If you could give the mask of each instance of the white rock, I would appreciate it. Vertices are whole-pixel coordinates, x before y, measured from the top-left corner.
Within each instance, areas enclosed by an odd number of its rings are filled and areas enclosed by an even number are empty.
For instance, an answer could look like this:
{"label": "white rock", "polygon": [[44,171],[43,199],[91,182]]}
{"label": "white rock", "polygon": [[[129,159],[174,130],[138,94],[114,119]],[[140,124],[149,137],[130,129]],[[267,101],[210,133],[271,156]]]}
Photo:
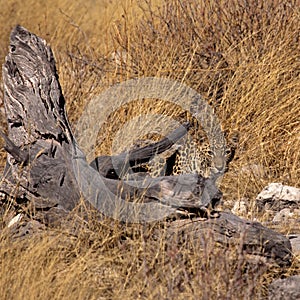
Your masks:
{"label": "white rock", "polygon": [[275,211],[280,211],[285,208],[291,208],[296,209],[300,207],[300,189],[295,187],[283,185],[282,183],[271,183],[262,190],[259,194],[256,199],[257,204],[260,209],[271,209]]}
{"label": "white rock", "polygon": [[284,185],[281,183],[271,183],[266,187],[262,190],[262,191],[257,197],[257,199],[267,199],[282,200],[295,201],[300,202],[300,189],[298,188]]}
{"label": "white rock", "polygon": [[294,213],[291,212],[291,209],[287,208],[282,209],[281,211],[277,212],[273,219],[274,222],[288,221],[289,219],[293,218],[294,214]]}
{"label": "white rock", "polygon": [[232,213],[239,215],[239,214],[243,214],[247,213],[248,209],[248,207],[245,201],[241,200],[235,202],[234,206],[231,211],[232,211]]}
{"label": "white rock", "polygon": [[289,235],[288,237],[291,243],[293,253],[296,255],[300,255],[300,234],[291,234],[293,235]]}

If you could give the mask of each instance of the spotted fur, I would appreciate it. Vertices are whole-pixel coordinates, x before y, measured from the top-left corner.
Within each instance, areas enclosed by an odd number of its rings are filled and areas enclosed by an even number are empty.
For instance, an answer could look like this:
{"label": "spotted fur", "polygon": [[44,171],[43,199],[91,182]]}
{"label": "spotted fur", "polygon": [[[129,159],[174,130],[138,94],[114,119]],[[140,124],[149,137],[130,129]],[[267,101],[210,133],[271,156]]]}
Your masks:
{"label": "spotted fur", "polygon": [[[152,177],[156,177],[168,175],[175,175],[192,173],[196,173],[205,177],[208,177],[212,174],[224,174],[228,169],[229,163],[233,160],[238,142],[238,134],[235,133],[226,141],[227,134],[222,133],[221,135],[213,137],[211,141],[207,141],[204,137],[198,138],[197,141],[190,135],[179,144],[175,144],[171,149],[161,154],[154,156],[148,163],[137,167],[147,172]],[[145,141],[141,144],[144,145],[151,142],[149,141]],[[135,147],[140,147],[141,140],[137,146]]]}

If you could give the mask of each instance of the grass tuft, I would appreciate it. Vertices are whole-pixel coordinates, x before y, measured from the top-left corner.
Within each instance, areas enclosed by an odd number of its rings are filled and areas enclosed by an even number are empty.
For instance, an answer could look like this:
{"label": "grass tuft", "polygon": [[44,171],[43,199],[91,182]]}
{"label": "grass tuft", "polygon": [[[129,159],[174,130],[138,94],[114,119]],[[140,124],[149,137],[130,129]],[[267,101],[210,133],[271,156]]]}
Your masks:
{"label": "grass tuft", "polygon": [[[240,140],[236,156],[222,182],[221,188],[224,194],[224,208],[232,208],[236,201],[245,201],[249,210],[239,214],[260,221],[268,220],[268,216],[259,214],[255,205],[255,196],[270,182],[279,182],[296,187],[300,187],[300,108],[299,101],[300,89],[299,76],[300,64],[299,1],[242,0],[218,1],[144,0],[118,1],[114,0],[76,1],[17,1],[1,3],[0,59],[3,63],[8,50],[10,30],[18,23],[47,40],[54,52],[70,121],[73,129],[89,101],[112,85],[132,78],[151,76],[176,80],[196,90],[214,109],[224,130],[240,132]],[[210,235],[204,236],[205,247],[191,242],[180,243],[167,239],[164,230],[158,230],[158,225],[135,227],[113,224],[108,220],[98,221],[93,216],[88,224],[74,225],[74,230],[46,228],[23,240],[13,240],[5,226],[15,211],[3,206],[1,210],[0,257],[0,293],[2,299],[180,299],[192,298],[203,299],[266,299],[267,286],[274,279],[300,273],[300,255],[295,255],[291,268],[282,269],[255,258],[250,258],[238,247],[223,248],[213,243]],[[123,147],[132,142],[136,128],[125,125],[140,114],[156,114],[165,115],[181,122],[192,117],[179,107],[158,99],[145,99],[145,101],[134,101],[117,109],[109,116],[98,134],[97,154],[111,153],[114,139],[123,128]],[[0,89],[1,130],[6,130],[5,116],[3,110],[3,85]],[[1,171],[5,163],[5,151],[0,147]],[[149,125],[139,122],[139,132],[148,132]],[[279,230],[287,234],[289,229],[284,227]],[[160,135],[156,133],[151,138],[158,139]]]}

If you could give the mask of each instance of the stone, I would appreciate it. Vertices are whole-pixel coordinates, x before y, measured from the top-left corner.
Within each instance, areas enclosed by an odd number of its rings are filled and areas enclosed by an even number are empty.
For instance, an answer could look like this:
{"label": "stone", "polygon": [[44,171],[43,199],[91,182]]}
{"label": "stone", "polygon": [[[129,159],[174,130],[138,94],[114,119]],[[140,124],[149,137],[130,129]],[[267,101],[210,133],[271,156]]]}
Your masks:
{"label": "stone", "polygon": [[243,215],[247,214],[247,213],[249,210],[249,206],[245,200],[243,199],[236,201],[231,211],[233,213],[237,215]]}
{"label": "stone", "polygon": [[294,255],[300,255],[300,234],[292,234],[288,236],[289,239],[291,243],[292,251]]}
{"label": "stone", "polygon": [[285,208],[276,213],[273,219],[273,222],[286,222],[290,219],[294,217],[294,213],[293,212],[292,213],[290,208]]}
{"label": "stone", "polygon": [[258,205],[259,210],[263,210],[270,209],[274,211],[278,212],[285,208],[294,209],[298,209],[300,205],[300,189],[295,187],[289,186],[284,185],[280,183],[271,183],[262,190],[259,194],[256,199],[257,207]]}
{"label": "stone", "polygon": [[300,275],[295,275],[297,276],[293,276],[283,279],[278,279],[272,282],[270,286],[269,287],[269,294],[268,299],[271,300],[296,300],[300,299]]}

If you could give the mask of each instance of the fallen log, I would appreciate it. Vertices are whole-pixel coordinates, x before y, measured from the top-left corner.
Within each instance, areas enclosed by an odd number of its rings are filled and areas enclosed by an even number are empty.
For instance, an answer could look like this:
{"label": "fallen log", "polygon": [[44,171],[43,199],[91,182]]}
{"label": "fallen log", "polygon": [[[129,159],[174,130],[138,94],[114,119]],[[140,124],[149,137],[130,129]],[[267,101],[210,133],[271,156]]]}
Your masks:
{"label": "fallen log", "polygon": [[100,156],[95,158],[90,164],[90,166],[97,170],[101,175],[107,178],[115,179],[119,179],[131,169],[139,165],[147,162],[156,155],[160,154],[171,148],[174,144],[186,134],[188,129],[190,128],[190,124],[187,122],[172,132],[165,138],[155,143],[149,145],[116,155],[112,156]]}
{"label": "fallen log", "polygon": [[[65,110],[65,102],[61,89],[52,52],[44,40],[31,33],[21,26],[17,26],[11,33],[10,42],[10,50],[3,67],[4,101],[8,125],[8,136],[2,134],[6,144],[5,148],[8,153],[5,170],[1,180],[0,194],[32,205],[34,211],[44,212],[46,221],[49,215],[56,215],[61,218],[77,206],[81,197],[104,215],[126,222],[147,222],[161,220],[177,214],[190,217],[191,213],[197,217],[211,207],[214,208],[223,195],[216,186],[216,177],[205,178],[196,174],[188,174],[177,176],[167,176],[156,178],[146,178],[140,181],[129,181],[107,178],[107,166],[111,167],[112,158],[103,164],[98,157],[91,166],[87,162],[83,153],[78,145],[69,125]],[[199,238],[203,228],[211,228],[217,241],[237,241],[231,237],[240,236],[246,225],[249,233],[246,240],[249,250],[254,244],[253,251],[272,257],[273,253],[279,253],[276,257],[289,262],[291,248],[288,239],[280,235],[254,223],[242,220],[236,217],[220,213],[220,217],[203,223],[199,222],[193,223],[193,228],[186,224],[187,220],[179,220],[170,223],[170,230],[180,227],[185,235]],[[169,148],[173,142],[184,134],[181,128],[171,133],[172,139],[166,139],[134,152],[122,154],[118,157],[121,166],[131,166],[138,162],[147,161],[155,153],[162,152]],[[272,247],[264,241],[268,240],[273,241]],[[236,233],[230,236],[227,232]],[[240,223],[247,224],[241,227]],[[184,130],[190,125],[186,124]]]}
{"label": "fallen log", "polygon": [[[96,208],[106,215],[125,221],[153,221],[169,215],[176,212],[178,208],[192,207],[202,209],[211,205],[211,200],[217,203],[221,195],[215,184],[214,179],[204,178],[195,174],[189,174],[181,176],[174,176],[136,181],[126,181],[114,180],[101,175],[107,174],[107,163],[101,165],[99,157],[97,161],[97,172],[87,164],[84,153],[80,149],[69,126],[65,110],[65,102],[60,85],[51,48],[47,46],[45,41],[18,25],[11,33],[10,51],[3,67],[4,92],[4,101],[8,124],[8,137],[4,137],[8,154],[3,182],[1,189],[2,193],[38,203],[40,207],[46,208],[57,207],[69,211],[77,205],[81,195]],[[129,164],[139,163],[149,160],[155,152],[160,153],[168,149],[180,138],[185,134],[190,124],[184,124],[165,139],[147,147],[119,155],[119,167],[122,168]],[[126,200],[132,200],[136,202],[136,198],[141,199],[140,205]],[[109,168],[114,167],[112,156]],[[121,197],[115,196],[121,193]]]}
{"label": "fallen log", "polygon": [[179,235],[182,239],[181,243],[190,242],[203,243],[207,242],[202,237],[212,237],[213,241],[222,245],[235,245],[239,247],[244,254],[250,254],[259,258],[265,257],[269,261],[278,263],[279,265],[286,266],[290,264],[291,254],[290,242],[286,237],[264,226],[258,222],[247,221],[229,212],[220,212],[218,218],[211,218],[204,221],[196,218],[192,220],[177,220],[171,223],[168,229],[170,236],[174,235]]}

